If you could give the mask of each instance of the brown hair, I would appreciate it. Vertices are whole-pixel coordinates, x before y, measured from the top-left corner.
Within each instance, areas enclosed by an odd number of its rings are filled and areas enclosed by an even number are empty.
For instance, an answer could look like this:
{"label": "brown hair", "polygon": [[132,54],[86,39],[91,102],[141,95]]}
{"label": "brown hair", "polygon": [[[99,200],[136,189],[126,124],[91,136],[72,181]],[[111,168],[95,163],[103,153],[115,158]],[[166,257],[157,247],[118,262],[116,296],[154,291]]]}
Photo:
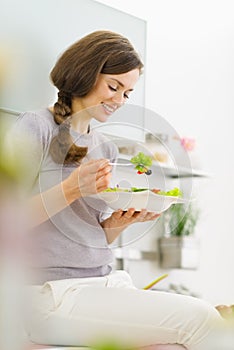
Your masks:
{"label": "brown hair", "polygon": [[108,74],[121,74],[139,68],[140,74],[143,67],[143,63],[131,44],[128,39],[119,34],[105,30],[100,30],[89,34],[78,41],[68,48],[60,57],[51,72],[50,76],[53,83],[58,88],[58,99],[54,106],[54,120],[59,126],[59,130],[58,135],[53,138],[50,147],[50,152],[53,159],[56,163],[70,163],[79,162],[87,153],[87,147],[80,147],[74,144],[70,132],[70,118],[71,114],[72,98],[77,97],[82,97],[88,94],[95,84],[97,80],[99,73]]}

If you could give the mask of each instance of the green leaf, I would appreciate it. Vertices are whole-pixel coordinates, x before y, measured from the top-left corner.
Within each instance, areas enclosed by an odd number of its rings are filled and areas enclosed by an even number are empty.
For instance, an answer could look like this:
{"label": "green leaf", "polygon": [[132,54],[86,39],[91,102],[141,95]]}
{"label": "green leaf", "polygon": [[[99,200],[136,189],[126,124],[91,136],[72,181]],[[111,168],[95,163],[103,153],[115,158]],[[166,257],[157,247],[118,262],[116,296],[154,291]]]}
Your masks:
{"label": "green leaf", "polygon": [[170,217],[169,219],[170,235],[173,236],[187,236],[193,234],[198,220],[200,211],[196,208],[194,208],[191,204],[187,206],[182,204],[173,204],[169,210]]}
{"label": "green leaf", "polygon": [[131,187],[131,191],[134,192],[139,192],[146,191],[149,189],[145,188],[141,188]]}
{"label": "green leaf", "polygon": [[143,166],[143,170],[145,166],[146,167],[150,167],[152,164],[152,159],[151,157],[144,154],[143,152],[139,152],[138,154],[130,159],[130,163],[131,161],[135,166],[136,164],[136,169],[142,171],[137,167],[142,166]]}
{"label": "green leaf", "polygon": [[159,191],[158,194],[168,196],[182,197],[182,193],[180,189],[176,187],[168,191]]}

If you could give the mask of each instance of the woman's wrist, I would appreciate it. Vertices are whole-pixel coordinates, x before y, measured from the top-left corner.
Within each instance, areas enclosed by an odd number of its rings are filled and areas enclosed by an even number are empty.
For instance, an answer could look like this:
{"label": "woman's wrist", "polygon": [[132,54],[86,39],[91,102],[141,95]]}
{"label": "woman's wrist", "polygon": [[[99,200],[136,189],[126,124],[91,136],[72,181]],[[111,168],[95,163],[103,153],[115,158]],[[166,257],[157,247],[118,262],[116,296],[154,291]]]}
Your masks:
{"label": "woman's wrist", "polygon": [[115,224],[113,224],[113,219],[110,217],[108,218],[99,224],[102,226],[102,227],[105,233],[108,244],[111,244],[126,228],[130,225],[124,225],[120,226]]}
{"label": "woman's wrist", "polygon": [[78,186],[75,187],[71,185],[67,178],[62,183],[62,189],[63,193],[68,205],[75,201],[77,199],[81,197],[81,194],[79,189]]}

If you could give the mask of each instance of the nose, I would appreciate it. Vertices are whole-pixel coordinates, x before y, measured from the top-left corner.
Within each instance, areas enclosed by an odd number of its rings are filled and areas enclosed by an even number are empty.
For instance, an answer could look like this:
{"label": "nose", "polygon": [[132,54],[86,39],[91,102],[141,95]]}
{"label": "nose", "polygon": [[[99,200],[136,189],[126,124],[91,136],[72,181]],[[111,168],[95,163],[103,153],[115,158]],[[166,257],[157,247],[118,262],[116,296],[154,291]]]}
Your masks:
{"label": "nose", "polygon": [[117,106],[120,106],[124,104],[125,102],[125,97],[123,93],[119,91],[117,92],[116,92],[114,96],[112,98],[113,102],[117,104],[119,105]]}

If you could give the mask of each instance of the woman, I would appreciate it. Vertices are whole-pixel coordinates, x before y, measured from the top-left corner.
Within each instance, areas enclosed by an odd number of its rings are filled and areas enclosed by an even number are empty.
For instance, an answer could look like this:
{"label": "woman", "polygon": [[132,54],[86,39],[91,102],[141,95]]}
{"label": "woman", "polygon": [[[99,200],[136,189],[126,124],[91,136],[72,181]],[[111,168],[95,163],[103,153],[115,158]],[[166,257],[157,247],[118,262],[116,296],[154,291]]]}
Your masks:
{"label": "woman", "polygon": [[133,348],[155,344],[155,349],[199,349],[215,321],[219,320],[218,312],[211,306],[198,299],[165,293],[139,290],[133,286],[129,275],[123,271],[111,271],[112,254],[109,246],[130,224],[157,219],[158,215],[144,210],[137,212],[132,208],[125,212],[121,210],[111,213],[103,202],[90,196],[104,190],[110,186],[112,168],[109,163],[116,160],[118,154],[115,146],[102,135],[90,128],[91,118],[103,123],[128,100],[140,76],[143,66],[142,62],[129,41],[121,35],[108,31],[97,31],[86,36],[74,44],[62,54],[51,73],[51,79],[58,91],[58,99],[53,107],[33,112],[26,112],[19,116],[15,128],[19,136],[23,132],[32,136],[31,145],[25,152],[32,169],[33,196],[30,201],[30,206],[36,215],[32,218],[33,231],[30,235],[32,251],[32,264],[35,272],[31,275],[34,286],[30,287],[33,297],[27,327],[31,339],[35,342],[53,345],[79,345],[88,346],[107,341],[116,341],[123,348]]}

